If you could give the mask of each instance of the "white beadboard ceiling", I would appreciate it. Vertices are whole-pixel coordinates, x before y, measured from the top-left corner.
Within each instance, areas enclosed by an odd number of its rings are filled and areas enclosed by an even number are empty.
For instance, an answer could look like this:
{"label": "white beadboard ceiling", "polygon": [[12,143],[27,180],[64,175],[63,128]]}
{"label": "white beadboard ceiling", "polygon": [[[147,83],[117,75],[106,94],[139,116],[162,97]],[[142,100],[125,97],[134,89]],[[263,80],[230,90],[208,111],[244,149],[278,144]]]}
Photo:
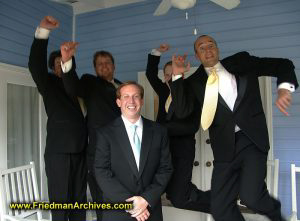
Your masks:
{"label": "white beadboard ceiling", "polygon": [[84,13],[101,9],[103,9],[117,6],[129,4],[138,2],[147,1],[145,0],[52,0],[52,1],[65,4],[69,4],[73,6],[75,16],[77,14],[79,14]]}

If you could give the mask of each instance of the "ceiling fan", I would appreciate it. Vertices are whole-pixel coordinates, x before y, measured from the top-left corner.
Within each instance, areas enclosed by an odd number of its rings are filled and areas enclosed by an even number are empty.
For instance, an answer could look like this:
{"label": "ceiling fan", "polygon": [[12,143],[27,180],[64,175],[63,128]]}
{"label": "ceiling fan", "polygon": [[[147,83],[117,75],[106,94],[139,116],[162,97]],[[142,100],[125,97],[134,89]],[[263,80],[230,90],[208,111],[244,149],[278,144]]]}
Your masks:
{"label": "ceiling fan", "polygon": [[[155,11],[153,15],[157,16],[166,14],[169,10],[172,6],[173,7],[183,10],[190,8],[191,8],[196,4],[196,0],[162,0],[162,1],[158,7]],[[232,9],[236,7],[240,4],[240,0],[209,0],[222,7],[228,10]]]}

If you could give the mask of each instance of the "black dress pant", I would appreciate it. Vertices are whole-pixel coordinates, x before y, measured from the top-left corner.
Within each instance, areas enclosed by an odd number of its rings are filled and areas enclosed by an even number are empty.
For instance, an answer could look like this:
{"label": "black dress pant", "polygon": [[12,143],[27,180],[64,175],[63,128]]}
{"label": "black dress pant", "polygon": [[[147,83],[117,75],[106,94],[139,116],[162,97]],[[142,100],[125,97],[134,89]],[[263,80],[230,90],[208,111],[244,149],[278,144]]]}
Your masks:
{"label": "black dress pant", "polygon": [[[85,203],[87,200],[86,196],[87,180],[87,174],[85,152],[80,153],[45,153],[44,157],[45,161],[45,168],[47,177],[49,201],[51,202],[64,203]],[[86,221],[86,210],[52,210],[52,221]]]}
{"label": "black dress pant", "polygon": [[[97,182],[94,171],[94,165],[96,146],[96,142],[97,138],[96,134],[98,129],[100,128],[96,127],[90,127],[89,130],[89,142],[87,150],[87,163],[88,171],[87,180],[92,198],[93,202],[102,203],[103,203],[103,193]],[[102,210],[95,210],[97,217],[97,221],[102,221]]]}
{"label": "black dress pant", "polygon": [[257,213],[266,215],[271,221],[279,221],[283,220],[281,216],[280,206],[280,202],[270,196],[266,186],[265,180],[267,168],[267,153],[261,152],[251,141],[242,131],[236,133],[236,153],[234,159],[230,162],[214,162],[214,166],[211,187],[211,211],[215,221],[245,221],[237,205],[237,198],[240,197],[241,201],[250,209]]}
{"label": "black dress pant", "polygon": [[167,198],[170,200],[174,207],[184,209],[196,211],[206,212],[210,212],[210,191],[202,191],[198,189],[196,185],[191,182],[192,176],[193,165],[195,156],[195,142],[194,135],[189,136],[170,137],[170,150],[172,158],[173,169],[173,173],[166,190]]}
{"label": "black dress pant", "polygon": [[[93,201],[93,202],[102,203],[103,203],[103,193],[96,180],[94,170],[94,155],[87,155],[88,174],[87,179],[90,191]],[[97,221],[101,221],[102,219],[103,213],[102,215],[102,210],[96,210],[97,220]]]}

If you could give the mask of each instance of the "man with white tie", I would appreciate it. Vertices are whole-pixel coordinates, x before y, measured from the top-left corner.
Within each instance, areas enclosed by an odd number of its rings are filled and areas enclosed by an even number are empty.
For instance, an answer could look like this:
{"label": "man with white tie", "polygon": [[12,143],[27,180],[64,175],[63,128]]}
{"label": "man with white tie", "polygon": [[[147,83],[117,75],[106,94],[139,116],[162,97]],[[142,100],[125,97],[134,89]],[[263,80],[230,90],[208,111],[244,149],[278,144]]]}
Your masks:
{"label": "man with white tie", "polygon": [[121,85],[117,90],[117,105],[120,107],[122,115],[118,118],[100,130],[96,131],[96,147],[95,162],[94,166],[96,179],[103,192],[104,202],[133,202],[134,208],[130,211],[103,211],[103,221],[130,221],[134,220],[143,221],[145,220],[162,221],[162,210],[160,197],[164,191],[172,173],[171,159],[169,151],[169,142],[167,132],[165,128],[154,122],[143,118],[140,113],[143,103],[144,90],[141,86],[134,82],[128,82]]}
{"label": "man with white tie", "polygon": [[262,105],[259,88],[258,76],[272,76],[277,77],[278,93],[276,104],[280,111],[288,115],[287,109],[291,102],[291,94],[298,85],[293,64],[289,59],[275,58],[261,58],[249,55],[246,51],[238,53],[219,61],[219,52],[216,41],[210,36],[202,35],[194,42],[195,55],[202,64],[194,74],[183,82],[181,77],[189,66],[185,64],[185,56],[173,56],[173,81],[171,89],[176,115],[180,117],[186,117],[194,108],[195,104],[199,104],[202,108],[201,117],[201,125],[204,130],[208,129],[214,156],[214,166],[211,184],[211,212],[215,221],[244,221],[237,205],[238,196],[246,206],[255,212],[266,215],[271,221],[280,221],[284,220],[281,215],[280,202],[269,195],[265,183],[267,158],[269,147],[269,140],[265,116]]}

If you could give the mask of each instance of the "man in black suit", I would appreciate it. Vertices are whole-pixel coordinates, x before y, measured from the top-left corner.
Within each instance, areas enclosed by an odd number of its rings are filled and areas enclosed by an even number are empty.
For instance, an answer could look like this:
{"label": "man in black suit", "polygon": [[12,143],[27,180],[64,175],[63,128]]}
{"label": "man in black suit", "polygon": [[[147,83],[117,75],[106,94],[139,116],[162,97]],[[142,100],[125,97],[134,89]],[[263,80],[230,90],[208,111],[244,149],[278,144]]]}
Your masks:
{"label": "man in black suit", "polygon": [[[86,178],[87,171],[85,157],[85,149],[87,142],[87,133],[85,120],[76,96],[67,93],[64,87],[60,65],[61,57],[60,51],[52,52],[49,58],[49,68],[52,68],[53,73],[48,74],[47,63],[47,51],[48,37],[51,30],[57,28],[59,24],[58,20],[50,16],[46,16],[41,21],[39,26],[36,31],[34,40],[31,48],[29,60],[29,69],[36,84],[39,92],[42,95],[48,118],[47,125],[47,135],[45,153],[45,168],[48,181],[48,192],[50,202],[70,203],[81,202],[86,202],[86,189],[87,185]],[[86,215],[85,211],[75,210],[70,211],[64,210],[60,211],[52,210],[52,220],[56,221],[69,220],[86,220]]]}
{"label": "man in black suit", "polygon": [[219,79],[217,107],[209,132],[214,158],[214,166],[211,184],[211,211],[215,221],[240,221],[244,220],[236,204],[238,196],[247,207],[258,213],[266,215],[273,221],[279,221],[283,220],[280,209],[280,202],[269,195],[265,182],[267,156],[269,148],[269,141],[266,121],[260,96],[258,77],[264,75],[277,77],[278,91],[278,97],[276,103],[280,111],[288,115],[286,110],[291,101],[291,93],[298,85],[293,64],[289,59],[273,58],[260,58],[250,55],[246,52],[240,52],[224,59],[219,62],[219,53],[216,42],[211,36],[203,35],[196,40],[194,45],[196,56],[202,64],[194,74],[184,82],[181,77],[185,70],[185,57],[179,56],[173,56],[173,68],[174,80],[171,89],[177,117],[184,117],[193,111],[195,104],[203,105],[206,85],[210,69],[215,68]]}
{"label": "man in black suit", "polygon": [[[102,202],[102,192],[97,183],[94,175],[93,166],[95,151],[95,130],[100,127],[102,127],[116,118],[120,116],[120,111],[116,104],[116,87],[122,83],[114,78],[115,65],[113,56],[108,51],[97,51],[94,55],[93,64],[96,72],[96,76],[89,74],[84,74],[79,81],[79,79],[76,73],[74,62],[71,58],[75,53],[75,49],[78,43],[72,42],[66,42],[61,46],[61,50],[64,51],[62,59],[63,63],[62,67],[64,75],[66,90],[70,93],[83,99],[87,110],[87,121],[89,141],[87,152],[88,182],[93,201],[100,203]],[[97,220],[101,221],[102,211],[100,210],[96,210],[97,216]]]}
{"label": "man in black suit", "polygon": [[159,102],[158,113],[156,121],[157,122],[167,127],[170,141],[170,150],[172,158],[172,162],[174,170],[170,181],[166,190],[167,197],[172,203],[174,207],[191,210],[205,212],[209,212],[210,206],[210,191],[204,192],[198,189],[196,185],[191,182],[193,166],[195,155],[195,134],[198,130],[200,121],[194,120],[200,117],[200,106],[195,107],[192,113],[188,116],[182,119],[176,118],[174,111],[174,107],[171,100],[170,91],[170,86],[172,74],[172,62],[167,62],[164,66],[164,83],[158,78],[158,67],[161,53],[163,53],[169,50],[169,44],[161,44],[159,48],[151,50],[153,51],[148,56],[148,60],[146,72],[146,75],[152,87],[159,96]]}
{"label": "man in black suit", "polygon": [[143,102],[144,91],[142,87],[134,82],[127,82],[119,87],[117,91],[117,103],[121,110],[122,115],[111,123],[97,132],[95,163],[95,173],[98,183],[103,191],[105,202],[133,202],[134,208],[128,212],[124,211],[105,211],[103,214],[103,221],[130,221],[135,220],[142,221],[146,220],[157,221],[162,221],[162,210],[160,198],[166,187],[172,173],[171,158],[169,151],[169,142],[166,129],[158,124],[142,117],[140,113]]}

